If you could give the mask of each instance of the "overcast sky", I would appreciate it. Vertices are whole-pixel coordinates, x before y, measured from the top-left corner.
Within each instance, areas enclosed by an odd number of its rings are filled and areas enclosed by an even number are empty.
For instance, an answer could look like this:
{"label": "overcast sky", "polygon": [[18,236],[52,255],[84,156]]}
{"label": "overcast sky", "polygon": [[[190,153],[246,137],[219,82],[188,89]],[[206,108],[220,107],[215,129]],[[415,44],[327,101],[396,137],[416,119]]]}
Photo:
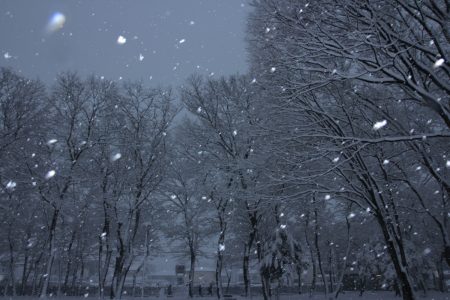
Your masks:
{"label": "overcast sky", "polygon": [[[244,38],[245,32],[245,21],[250,8],[246,0],[88,0],[81,1],[20,0],[0,0],[0,66],[10,66],[27,76],[38,77],[48,83],[52,81],[57,73],[66,70],[74,70],[83,75],[94,73],[114,80],[125,79],[142,79],[147,81],[151,78],[153,83],[166,85],[179,84],[188,76],[195,72],[216,76],[238,73],[245,73],[247,69],[247,61]],[[127,42],[121,44],[117,42],[119,36],[123,36]]]}

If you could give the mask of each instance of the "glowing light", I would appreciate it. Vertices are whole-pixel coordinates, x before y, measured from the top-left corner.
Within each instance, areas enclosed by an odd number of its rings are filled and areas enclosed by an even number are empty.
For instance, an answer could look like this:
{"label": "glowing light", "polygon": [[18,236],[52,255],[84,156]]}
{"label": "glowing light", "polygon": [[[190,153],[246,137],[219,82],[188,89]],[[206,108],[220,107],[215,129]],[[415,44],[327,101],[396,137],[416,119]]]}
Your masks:
{"label": "glowing light", "polygon": [[55,12],[51,17],[48,23],[47,24],[47,32],[52,33],[57,31],[61,29],[64,25],[66,21],[66,19],[65,15],[59,12]]}

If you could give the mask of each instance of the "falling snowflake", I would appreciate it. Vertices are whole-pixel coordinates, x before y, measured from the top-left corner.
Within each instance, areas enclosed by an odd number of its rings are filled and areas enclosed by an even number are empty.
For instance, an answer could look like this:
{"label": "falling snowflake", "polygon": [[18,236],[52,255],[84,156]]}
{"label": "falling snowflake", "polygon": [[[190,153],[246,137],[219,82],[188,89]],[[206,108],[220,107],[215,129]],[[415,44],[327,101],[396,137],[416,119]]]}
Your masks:
{"label": "falling snowflake", "polygon": [[438,59],[433,65],[433,68],[437,68],[442,66],[444,64],[445,60],[442,58]]}
{"label": "falling snowflake", "polygon": [[281,229],[285,229],[286,227],[286,225],[285,224],[281,224],[280,227]]}
{"label": "falling snowflake", "polygon": [[66,19],[65,15],[59,12],[55,12],[50,18],[46,28],[48,33],[52,33],[57,31],[61,29],[64,26]]}
{"label": "falling snowflake", "polygon": [[338,162],[340,158],[339,157],[335,157],[332,161],[334,162],[332,163],[337,163]]}
{"label": "falling snowflake", "polygon": [[139,61],[143,61],[144,60],[144,56],[141,54],[139,54]]}
{"label": "falling snowflake", "polygon": [[383,162],[383,165],[385,165],[389,164],[390,161],[387,159],[386,158]]}
{"label": "falling snowflake", "polygon": [[373,130],[378,130],[382,128],[387,125],[387,120],[384,120],[376,122],[373,126]]}
{"label": "falling snowflake", "polygon": [[6,60],[7,58],[7,60],[12,58],[12,56],[7,52],[5,53],[3,54],[5,55],[3,55]]}
{"label": "falling snowflake", "polygon": [[450,168],[450,160],[447,160],[446,163],[446,167],[449,168]]}
{"label": "falling snowflake", "polygon": [[117,44],[121,45],[125,44],[127,40],[124,36],[120,35],[119,35],[117,39]]}
{"label": "falling snowflake", "polygon": [[45,179],[49,179],[55,176],[56,175],[56,171],[55,170],[51,170],[47,172],[45,176]]}
{"label": "falling snowflake", "polygon": [[274,73],[276,70],[275,66],[274,68],[273,66],[270,70],[271,73]]}
{"label": "falling snowflake", "polygon": [[119,160],[122,156],[121,157],[121,153],[117,153],[115,154],[111,157],[111,161],[115,161]]}
{"label": "falling snowflake", "polygon": [[58,140],[56,139],[49,139],[51,140],[47,141],[47,145],[51,145],[57,143]]}
{"label": "falling snowflake", "polygon": [[225,250],[225,245],[223,244],[219,244],[219,251],[222,252]]}
{"label": "falling snowflake", "polygon": [[348,217],[348,218],[352,218],[355,217],[355,212],[354,214],[353,212],[349,214]]}
{"label": "falling snowflake", "polygon": [[197,113],[201,113],[202,112],[202,108],[200,107],[197,108]]}
{"label": "falling snowflake", "polygon": [[430,254],[431,253],[431,249],[430,248],[426,248],[425,250],[424,248],[423,254],[426,255]]}
{"label": "falling snowflake", "polygon": [[186,40],[185,39],[181,39],[180,41],[179,39],[179,44],[185,43]]}
{"label": "falling snowflake", "polygon": [[15,184],[17,183],[13,181],[9,181],[6,186],[6,188],[11,190],[15,188],[17,184]]}
{"label": "falling snowflake", "polygon": [[325,200],[327,200],[331,199],[331,197],[328,193],[326,196],[325,194]]}
{"label": "falling snowflake", "polygon": [[236,136],[237,134],[237,130],[234,130],[233,132],[233,136]]}

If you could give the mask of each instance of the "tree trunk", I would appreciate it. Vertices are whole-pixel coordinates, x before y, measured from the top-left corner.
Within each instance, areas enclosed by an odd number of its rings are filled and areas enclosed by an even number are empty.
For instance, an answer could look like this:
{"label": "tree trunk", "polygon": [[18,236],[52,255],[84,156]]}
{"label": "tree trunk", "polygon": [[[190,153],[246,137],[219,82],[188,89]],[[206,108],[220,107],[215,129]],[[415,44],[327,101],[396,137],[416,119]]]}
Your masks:
{"label": "tree trunk", "polygon": [[305,227],[304,232],[305,236],[305,240],[310,253],[311,258],[312,272],[313,272],[309,291],[310,296],[312,296],[312,294],[315,290],[316,286],[316,279],[317,275],[315,258],[311,244],[308,237],[309,219],[309,212],[306,216]]}
{"label": "tree trunk", "polygon": [[[341,291],[344,277],[348,262],[348,259],[346,259],[343,266],[337,282],[336,281],[336,285],[335,298],[338,298],[338,296]],[[347,233],[347,243],[346,250],[345,254],[347,258],[349,257],[350,253],[351,236],[350,235],[350,223],[348,219],[348,217],[346,217]]]}
{"label": "tree trunk", "polygon": [[190,261],[189,280],[189,297],[192,298],[193,298],[194,294],[194,290],[195,268],[196,258],[196,254],[193,248],[194,247],[190,247]]}
{"label": "tree trunk", "polygon": [[244,293],[245,297],[248,297],[249,295],[249,283],[250,285],[249,276],[249,250],[250,252],[247,242],[244,247],[243,264],[243,273],[244,289]]}
{"label": "tree trunk", "polygon": [[403,250],[403,245],[397,241],[396,237],[390,232],[389,225],[385,219],[377,212],[376,218],[382,230],[382,231],[388,251],[394,266],[398,280],[399,280],[402,296],[404,300],[416,300],[414,293],[412,281],[408,273],[406,261],[401,256],[399,251]]}
{"label": "tree trunk", "polygon": [[54,260],[55,250],[54,241],[56,230],[57,222],[59,215],[59,211],[58,209],[54,209],[51,224],[49,230],[49,236],[48,240],[49,246],[49,255],[46,266],[46,273],[44,278],[40,296],[42,298],[46,298],[50,280],[52,268]]}
{"label": "tree trunk", "polygon": [[216,282],[216,288],[217,298],[220,299],[223,297],[223,289],[221,276],[223,263],[223,258],[222,254],[218,254],[217,260],[216,263],[216,270],[215,274]]}
{"label": "tree trunk", "polygon": [[301,294],[302,292],[302,282],[301,278],[303,270],[302,267],[301,262],[300,262],[296,269],[298,278],[298,294]]}
{"label": "tree trunk", "polygon": [[8,234],[9,245],[10,259],[10,273],[9,277],[12,289],[12,296],[15,297],[16,297],[16,288],[15,269],[15,262],[14,258],[15,258],[14,252],[14,248],[13,243],[11,237],[11,229],[10,227]]}
{"label": "tree trunk", "polygon": [[223,257],[224,246],[225,234],[225,229],[221,221],[221,230],[218,241],[217,257],[216,266],[216,270],[215,274],[216,280],[216,286],[217,298],[220,299],[223,297],[223,286],[222,279]]}
{"label": "tree trunk", "polygon": [[316,252],[318,262],[319,270],[321,274],[323,283],[324,285],[325,297],[327,297],[328,293],[328,287],[325,275],[323,268],[321,259],[321,255],[319,245],[319,233],[318,216],[316,208],[314,211],[315,220],[314,218],[315,224],[314,237],[314,241]]}
{"label": "tree trunk", "polygon": [[[21,295],[23,295],[25,294],[26,285],[27,285],[29,270],[28,272],[29,266],[28,268],[29,260],[29,253],[27,245],[25,248],[24,259],[24,263],[22,271],[21,293]],[[29,238],[29,236],[27,236],[27,241]]]}
{"label": "tree trunk", "polygon": [[72,234],[71,239],[68,246],[67,250],[68,256],[68,260],[65,275],[63,288],[65,293],[67,293],[69,277],[70,272],[72,267],[73,261],[72,253],[72,249],[76,234],[76,230],[74,230]]}
{"label": "tree trunk", "polygon": [[77,295],[81,296],[82,292],[81,293],[83,286],[84,280],[84,276],[85,266],[84,261],[82,255],[80,255],[81,268],[80,275],[80,280],[78,286],[78,291]]}

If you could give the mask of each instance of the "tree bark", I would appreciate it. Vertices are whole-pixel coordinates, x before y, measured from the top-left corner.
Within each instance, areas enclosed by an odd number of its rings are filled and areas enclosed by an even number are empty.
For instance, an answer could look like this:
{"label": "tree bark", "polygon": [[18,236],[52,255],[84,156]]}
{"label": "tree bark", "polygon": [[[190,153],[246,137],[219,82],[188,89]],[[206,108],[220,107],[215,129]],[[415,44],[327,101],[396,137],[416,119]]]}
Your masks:
{"label": "tree bark", "polygon": [[50,280],[54,259],[55,251],[54,241],[56,230],[57,222],[59,215],[59,209],[54,208],[51,223],[49,230],[49,235],[48,239],[49,247],[49,255],[46,266],[46,274],[44,274],[44,278],[42,287],[40,295],[41,298],[46,298]]}
{"label": "tree bark", "polygon": [[189,297],[192,298],[193,298],[194,294],[194,287],[195,271],[196,255],[195,250],[191,245],[190,250],[190,261],[189,280]]}

